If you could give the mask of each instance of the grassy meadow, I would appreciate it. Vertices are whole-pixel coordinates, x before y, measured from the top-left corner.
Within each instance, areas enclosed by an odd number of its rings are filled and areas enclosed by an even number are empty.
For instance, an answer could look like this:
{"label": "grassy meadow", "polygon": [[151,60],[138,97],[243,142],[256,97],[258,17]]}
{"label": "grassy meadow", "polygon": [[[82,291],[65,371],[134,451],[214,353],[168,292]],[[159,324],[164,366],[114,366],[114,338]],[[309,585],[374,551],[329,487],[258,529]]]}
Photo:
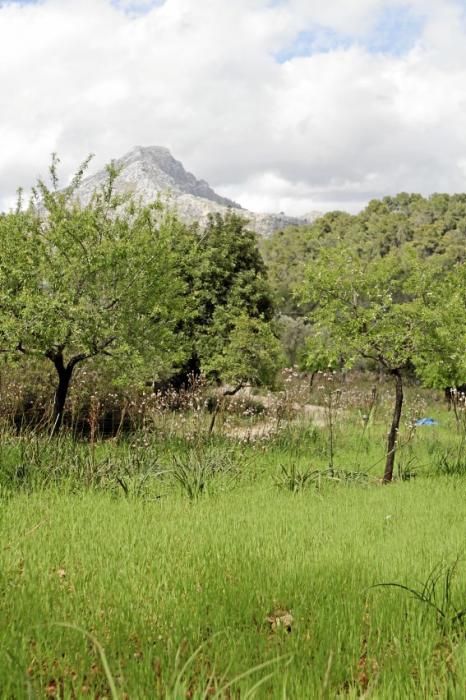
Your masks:
{"label": "grassy meadow", "polygon": [[[76,440],[69,433],[52,440],[39,431],[13,431],[4,423],[0,451],[0,695],[6,698],[263,698],[463,698],[466,693],[466,555],[466,462],[462,416],[447,411],[440,397],[410,387],[399,445],[397,480],[393,485],[381,486],[391,386],[382,386],[376,399],[369,386],[326,387],[316,382],[309,411],[298,410],[299,387],[279,406],[259,411],[260,395],[220,414],[213,432],[208,436],[209,415],[203,410],[147,412],[138,430],[109,439]],[[434,417],[439,425],[415,427],[416,417]]]}

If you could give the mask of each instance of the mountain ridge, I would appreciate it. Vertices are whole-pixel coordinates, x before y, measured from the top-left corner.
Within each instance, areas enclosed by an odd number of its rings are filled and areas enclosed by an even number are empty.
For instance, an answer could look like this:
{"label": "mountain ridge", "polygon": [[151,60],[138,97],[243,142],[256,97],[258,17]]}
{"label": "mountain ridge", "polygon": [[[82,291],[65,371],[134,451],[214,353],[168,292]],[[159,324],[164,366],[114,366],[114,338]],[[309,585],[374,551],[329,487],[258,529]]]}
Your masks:
{"label": "mountain ridge", "polygon": [[[115,192],[120,193],[130,193],[136,196],[142,203],[146,204],[160,198],[166,205],[175,209],[182,220],[188,223],[198,220],[201,225],[206,223],[210,214],[218,213],[224,214],[230,209],[237,211],[247,219],[250,227],[260,234],[266,236],[282,228],[293,225],[303,225],[311,223],[320,216],[321,212],[312,212],[302,217],[292,217],[282,213],[258,213],[249,211],[236,202],[216,193],[205,180],[200,179],[186,170],[181,162],[175,159],[168,148],[161,146],[136,146],[121,157],[112,162],[119,172],[115,182]],[[90,199],[94,191],[106,181],[107,171],[104,169],[84,179],[77,190],[77,196],[84,204]]]}

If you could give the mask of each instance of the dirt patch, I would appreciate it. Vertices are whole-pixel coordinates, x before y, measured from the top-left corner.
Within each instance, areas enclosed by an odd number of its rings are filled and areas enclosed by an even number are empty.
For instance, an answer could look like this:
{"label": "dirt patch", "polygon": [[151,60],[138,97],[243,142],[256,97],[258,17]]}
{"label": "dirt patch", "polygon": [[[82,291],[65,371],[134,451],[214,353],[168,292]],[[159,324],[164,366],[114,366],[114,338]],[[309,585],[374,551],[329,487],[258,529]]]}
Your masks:
{"label": "dirt patch", "polygon": [[327,424],[326,409],[322,406],[311,404],[306,404],[303,406],[296,404],[292,407],[295,409],[298,416],[301,415],[309,419],[312,423],[318,427],[325,427]]}
{"label": "dirt patch", "polygon": [[[250,426],[241,426],[229,429],[225,431],[228,436],[240,440],[252,441],[270,438],[277,434],[279,427],[276,419],[272,420],[265,420]],[[322,406],[309,404],[302,406],[296,404],[292,406],[295,413],[295,418],[291,423],[300,421],[304,418],[312,425],[324,429],[327,425],[326,409]]]}
{"label": "dirt patch", "polygon": [[225,432],[227,435],[236,439],[246,441],[252,441],[271,438],[273,436],[277,433],[277,421],[266,421],[250,426],[233,428]]}

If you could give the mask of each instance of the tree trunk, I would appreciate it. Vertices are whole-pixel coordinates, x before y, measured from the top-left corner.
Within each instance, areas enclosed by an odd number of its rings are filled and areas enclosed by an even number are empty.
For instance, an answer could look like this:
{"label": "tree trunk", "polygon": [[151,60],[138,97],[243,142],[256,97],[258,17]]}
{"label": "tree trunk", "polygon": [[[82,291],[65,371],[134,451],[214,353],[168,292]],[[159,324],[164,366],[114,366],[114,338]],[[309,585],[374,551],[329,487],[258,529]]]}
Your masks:
{"label": "tree trunk", "polygon": [[216,419],[220,410],[222,399],[217,399],[215,403],[214,410],[213,408],[211,419],[208,430],[208,436],[210,437],[214,429]]}
{"label": "tree trunk", "polygon": [[230,390],[225,390],[221,396],[221,397],[216,400],[209,427],[208,432],[209,438],[213,431],[215,425],[216,419],[218,415],[223,408],[224,399],[229,396],[233,396],[239,392],[245,385],[241,381],[234,389]]}
{"label": "tree trunk", "polygon": [[74,366],[71,362],[65,366],[62,353],[58,353],[53,359],[54,365],[58,375],[58,384],[55,391],[54,404],[53,421],[52,436],[55,436],[59,431],[62,426],[65,406]]}
{"label": "tree trunk", "polygon": [[387,453],[383,483],[388,483],[392,481],[393,477],[394,464],[395,460],[396,445],[401,417],[403,401],[403,386],[401,373],[399,369],[395,369],[390,372],[395,379],[396,394],[395,399],[395,403],[390,431],[388,435],[387,448]]}

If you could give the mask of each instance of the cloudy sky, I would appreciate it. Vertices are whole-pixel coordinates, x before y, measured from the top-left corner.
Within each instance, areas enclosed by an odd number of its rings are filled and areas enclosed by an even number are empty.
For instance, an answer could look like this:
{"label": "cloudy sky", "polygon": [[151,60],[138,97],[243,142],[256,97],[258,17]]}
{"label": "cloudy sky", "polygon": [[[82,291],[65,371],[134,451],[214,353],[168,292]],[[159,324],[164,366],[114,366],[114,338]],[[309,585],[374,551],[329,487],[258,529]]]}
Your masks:
{"label": "cloudy sky", "polygon": [[37,175],[45,173],[53,150],[60,155],[64,182],[89,152],[96,153],[93,170],[136,145],[167,145],[189,170],[209,181],[216,190],[252,209],[300,214],[313,209],[358,211],[369,199],[397,192],[466,191],[466,0],[23,0],[0,0],[0,209],[9,206],[19,185],[28,187]]}

